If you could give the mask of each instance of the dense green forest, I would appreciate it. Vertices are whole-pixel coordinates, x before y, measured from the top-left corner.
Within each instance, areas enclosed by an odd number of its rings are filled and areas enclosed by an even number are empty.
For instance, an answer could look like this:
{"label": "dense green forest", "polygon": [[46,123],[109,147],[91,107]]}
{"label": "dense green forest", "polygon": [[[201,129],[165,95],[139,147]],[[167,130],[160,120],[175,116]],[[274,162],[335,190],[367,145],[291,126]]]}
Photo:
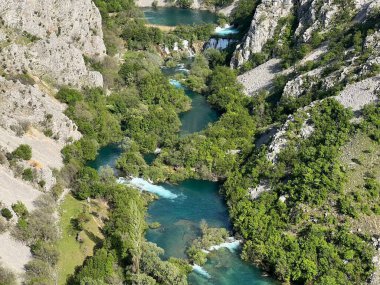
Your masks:
{"label": "dense green forest", "polygon": [[[186,276],[191,270],[189,262],[205,262],[205,258],[200,252],[201,244],[213,240],[222,241],[227,233],[206,228],[202,229],[203,236],[195,241],[188,250],[189,260],[176,259],[162,260],[163,250],[145,239],[147,207],[154,197],[117,183],[112,170],[105,168],[98,171],[86,166],[86,162],[95,158],[100,147],[112,143],[119,143],[123,151],[115,166],[124,174],[149,178],[156,182],[164,181],[177,182],[190,178],[216,180],[223,182],[221,191],[227,202],[235,231],[244,241],[242,258],[263,268],[287,284],[360,284],[367,280],[373,271],[372,258],[374,254],[370,235],[352,230],[352,219],[364,214],[378,215],[380,211],[376,203],[380,198],[380,184],[369,174],[366,178],[365,191],[353,200],[345,194],[344,187],[349,175],[340,160],[342,149],[353,135],[360,133],[378,144],[380,139],[379,104],[370,105],[363,112],[363,120],[359,123],[352,123],[352,113],[330,97],[344,86],[337,86],[323,91],[317,86],[298,99],[281,99],[281,94],[287,79],[315,67],[296,67],[291,75],[277,77],[271,92],[262,92],[253,98],[244,95],[242,87],[237,81],[238,73],[252,68],[274,56],[282,57],[284,67],[293,65],[323,41],[317,31],[311,44],[298,45],[292,36],[295,18],[291,17],[282,20],[281,47],[277,46],[280,35],[278,30],[274,40],[269,42],[262,53],[253,55],[250,61],[238,71],[230,69],[227,64],[231,55],[229,51],[208,50],[194,58],[188,75],[177,77],[187,88],[202,93],[221,116],[219,120],[200,132],[183,137],[178,136],[181,124],[179,114],[190,109],[190,101],[183,90],[173,87],[159,66],[179,63],[181,54],[164,61],[157,52],[157,45],[172,45],[182,39],[196,41],[209,39],[214,25],[180,26],[169,32],[147,26],[132,1],[118,0],[111,1],[95,0],[103,16],[105,37],[109,56],[103,63],[87,61],[92,68],[101,71],[111,92],[107,97],[102,89],[75,90],[62,87],[56,97],[68,105],[66,113],[78,126],[84,137],[63,149],[65,165],[60,174],[61,185],[70,187],[76,199],[99,198],[106,200],[109,206],[109,217],[103,229],[105,238],[97,245],[93,256],[87,258],[68,281],[71,285],[120,284],[187,284]],[[319,62],[310,64],[330,64],[330,72],[337,70],[345,63],[340,51],[348,49],[363,61],[369,55],[361,47],[366,34],[378,23],[374,22],[366,26],[341,27],[345,33],[331,33],[329,50]],[[255,140],[271,126],[279,126],[287,121],[291,113],[293,118],[286,133],[288,144],[278,155],[274,164],[268,160],[268,146],[255,147]],[[253,12],[259,1],[241,0],[229,20],[247,29]],[[249,190],[265,182],[271,190],[254,199],[250,197]],[[162,151],[150,166],[146,163],[143,156],[154,151],[158,146]],[[313,128],[312,134],[305,139],[300,135],[305,119]],[[111,56],[122,49],[124,55],[122,64],[113,62]],[[210,1],[210,5],[223,6],[231,1]],[[38,278],[28,284],[40,284]]]}

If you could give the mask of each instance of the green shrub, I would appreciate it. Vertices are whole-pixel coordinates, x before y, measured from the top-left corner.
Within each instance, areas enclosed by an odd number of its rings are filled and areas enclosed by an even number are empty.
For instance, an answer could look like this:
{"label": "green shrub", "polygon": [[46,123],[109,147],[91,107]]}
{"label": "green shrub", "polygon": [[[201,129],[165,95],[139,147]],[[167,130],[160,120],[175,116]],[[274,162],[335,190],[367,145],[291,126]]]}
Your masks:
{"label": "green shrub", "polygon": [[30,168],[28,168],[24,170],[22,174],[22,178],[27,181],[33,181],[34,177],[34,174],[32,169]]}
{"label": "green shrub", "polygon": [[21,144],[20,146],[15,149],[12,153],[12,157],[17,159],[30,160],[32,157],[32,150],[30,146],[26,144]]}
{"label": "green shrub", "polygon": [[72,89],[67,88],[63,88],[56,94],[56,98],[60,100],[62,102],[69,104],[69,105],[74,104],[79,101],[83,100],[83,96],[79,91]]}
{"label": "green shrub", "polygon": [[44,135],[47,137],[52,137],[53,136],[53,132],[52,129],[48,128],[44,130]]}
{"label": "green shrub", "polygon": [[9,221],[11,218],[12,220],[13,215],[11,211],[7,208],[3,208],[1,211],[1,215]]}
{"label": "green shrub", "polygon": [[13,204],[12,203],[12,208],[14,212],[15,212],[18,217],[24,217],[28,215],[28,211],[26,207],[21,201],[17,201],[17,203]]}

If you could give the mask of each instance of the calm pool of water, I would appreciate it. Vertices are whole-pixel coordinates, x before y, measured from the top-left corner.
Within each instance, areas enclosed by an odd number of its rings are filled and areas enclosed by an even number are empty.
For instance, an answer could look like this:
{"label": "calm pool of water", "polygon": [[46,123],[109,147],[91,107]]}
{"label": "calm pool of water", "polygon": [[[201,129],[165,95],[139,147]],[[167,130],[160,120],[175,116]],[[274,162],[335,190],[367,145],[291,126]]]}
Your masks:
{"label": "calm pool of water", "polygon": [[149,230],[147,234],[147,239],[157,244],[165,250],[165,257],[171,256],[185,258],[185,251],[190,242],[194,239],[199,236],[200,232],[199,224],[203,218],[211,227],[223,227],[230,228],[230,225],[227,208],[222,198],[219,194],[219,184],[209,181],[187,180],[178,185],[174,185],[162,184],[167,189],[178,196],[174,199],[169,199],[161,198],[151,204],[148,211],[148,222],[158,221],[161,225],[160,229]]}
{"label": "calm pool of water", "polygon": [[171,26],[182,25],[189,25],[205,23],[216,23],[217,17],[215,14],[208,11],[188,9],[183,9],[171,7],[153,9],[155,8],[142,8],[145,17],[149,23],[157,25]]}

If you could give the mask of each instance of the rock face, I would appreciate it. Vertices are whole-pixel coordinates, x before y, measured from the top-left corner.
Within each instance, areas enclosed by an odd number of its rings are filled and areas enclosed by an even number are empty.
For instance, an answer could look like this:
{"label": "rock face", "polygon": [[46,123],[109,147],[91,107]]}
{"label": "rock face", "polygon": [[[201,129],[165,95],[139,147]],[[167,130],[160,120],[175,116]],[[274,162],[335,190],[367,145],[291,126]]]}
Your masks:
{"label": "rock face", "polygon": [[[153,1],[155,0],[135,0],[135,2],[136,6],[145,8],[152,7],[154,2],[156,3],[157,7],[170,7],[175,5],[175,1],[159,0]],[[203,0],[194,0],[191,6],[191,9],[211,10],[215,12],[213,8],[209,7],[206,6]],[[216,11],[217,12],[222,14],[228,16],[230,15],[238,0],[234,0],[234,2],[230,5]]]}
{"label": "rock face", "polygon": [[322,1],[320,0],[300,0],[299,3],[299,7],[297,13],[298,18],[300,19],[299,24],[296,30],[296,35],[300,37],[302,42],[308,42],[310,39],[313,32],[319,29],[323,29],[327,28],[339,10],[337,6],[335,5],[333,0]]}
{"label": "rock face", "polygon": [[58,85],[70,85],[76,87],[100,87],[104,85],[101,74],[97,72],[88,71],[82,55],[100,59],[104,57],[105,53],[100,13],[91,0],[57,0],[31,1],[27,0],[19,1],[0,0],[0,16],[2,24],[0,28],[0,44],[3,48],[0,55],[1,67],[5,72],[13,74],[29,73],[51,81]]}
{"label": "rock face", "polygon": [[[0,168],[0,199],[8,209],[16,201],[22,201],[30,211],[34,208],[33,203],[42,193],[51,189],[56,182],[53,170],[63,167],[61,150],[65,145],[82,137],[76,126],[64,113],[66,106],[53,97],[61,86],[71,86],[76,88],[104,86],[101,73],[88,70],[85,63],[84,56],[101,61],[106,52],[103,40],[102,23],[99,11],[91,0],[0,0],[0,154],[2,158]],[[0,236],[0,254],[2,264],[20,275],[24,272],[24,266],[32,256],[28,247],[12,239],[8,232]],[[32,149],[32,159],[27,161],[18,161],[12,166],[4,155],[17,148],[21,144],[28,144]],[[32,182],[21,179],[19,171],[30,167],[35,175]],[[16,216],[11,222],[17,222]]]}
{"label": "rock face", "polygon": [[80,50],[60,38],[54,36],[46,40],[39,40],[31,45],[25,46],[16,44],[12,44],[4,48],[0,55],[0,61],[5,72],[12,74],[30,73],[43,79],[52,81],[57,85],[65,85],[77,87],[82,87],[86,86],[95,87],[103,87],[103,79],[100,73],[92,71],[88,71],[84,61],[83,56]]}
{"label": "rock face", "polygon": [[287,16],[291,13],[293,6],[293,0],[263,0],[256,10],[249,30],[242,43],[238,45],[231,61],[231,66],[236,67],[240,66],[250,58],[251,54],[261,52],[267,41],[273,37],[277,26],[280,19]]}
{"label": "rock face", "polygon": [[15,136],[19,136],[29,128],[34,128],[42,132],[46,131],[47,129],[51,130],[51,135],[59,143],[63,145],[70,141],[79,139],[81,135],[77,130],[76,125],[63,113],[66,107],[55,99],[41,91],[36,83],[34,86],[20,83],[19,81],[10,81],[0,76],[0,126],[5,129],[11,131]]}
{"label": "rock face", "polygon": [[101,57],[105,55],[105,46],[103,40],[102,24],[100,14],[94,3],[90,0],[0,0],[0,15],[6,26],[26,32],[39,38],[49,38],[54,35],[62,39],[68,44],[72,44],[88,56],[99,56]]}

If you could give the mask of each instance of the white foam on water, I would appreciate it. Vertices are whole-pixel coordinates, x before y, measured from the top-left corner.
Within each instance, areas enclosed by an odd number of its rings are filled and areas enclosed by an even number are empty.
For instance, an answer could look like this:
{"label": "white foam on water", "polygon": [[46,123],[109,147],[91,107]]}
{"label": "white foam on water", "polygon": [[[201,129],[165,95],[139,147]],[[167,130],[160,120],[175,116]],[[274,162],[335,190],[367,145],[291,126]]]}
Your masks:
{"label": "white foam on water", "polygon": [[214,48],[214,49],[223,50],[227,48],[231,44],[229,43],[234,41],[233,40],[220,38],[212,38],[206,43],[205,48],[205,49]]}
{"label": "white foam on water", "polygon": [[196,264],[193,265],[193,270],[197,273],[207,278],[211,278],[211,275],[202,267]]}
{"label": "white foam on water", "polygon": [[224,35],[236,34],[239,33],[239,30],[227,24],[223,27],[219,27],[219,26],[215,28],[215,34],[223,36]]}
{"label": "white foam on water", "polygon": [[189,73],[189,69],[184,68],[180,67],[182,68],[179,68],[176,70],[181,71],[187,73]]}
{"label": "white foam on water", "polygon": [[128,179],[121,177],[119,178],[118,179],[118,183],[134,186],[143,191],[145,191],[156,194],[161,197],[169,199],[174,199],[178,197],[179,196],[166,189],[163,186],[155,185],[147,181],[142,178],[134,177],[132,179]]}
{"label": "white foam on water", "polygon": [[179,88],[183,88],[182,84],[178,80],[172,79],[169,80],[169,81],[171,85],[176,86],[174,87],[181,89]]}
{"label": "white foam on water", "polygon": [[241,241],[240,240],[236,240],[233,238],[231,238],[231,241],[222,243],[218,245],[211,246],[208,250],[208,251],[212,251],[221,249],[222,248],[226,248],[232,252],[233,252],[239,248],[241,243]]}

